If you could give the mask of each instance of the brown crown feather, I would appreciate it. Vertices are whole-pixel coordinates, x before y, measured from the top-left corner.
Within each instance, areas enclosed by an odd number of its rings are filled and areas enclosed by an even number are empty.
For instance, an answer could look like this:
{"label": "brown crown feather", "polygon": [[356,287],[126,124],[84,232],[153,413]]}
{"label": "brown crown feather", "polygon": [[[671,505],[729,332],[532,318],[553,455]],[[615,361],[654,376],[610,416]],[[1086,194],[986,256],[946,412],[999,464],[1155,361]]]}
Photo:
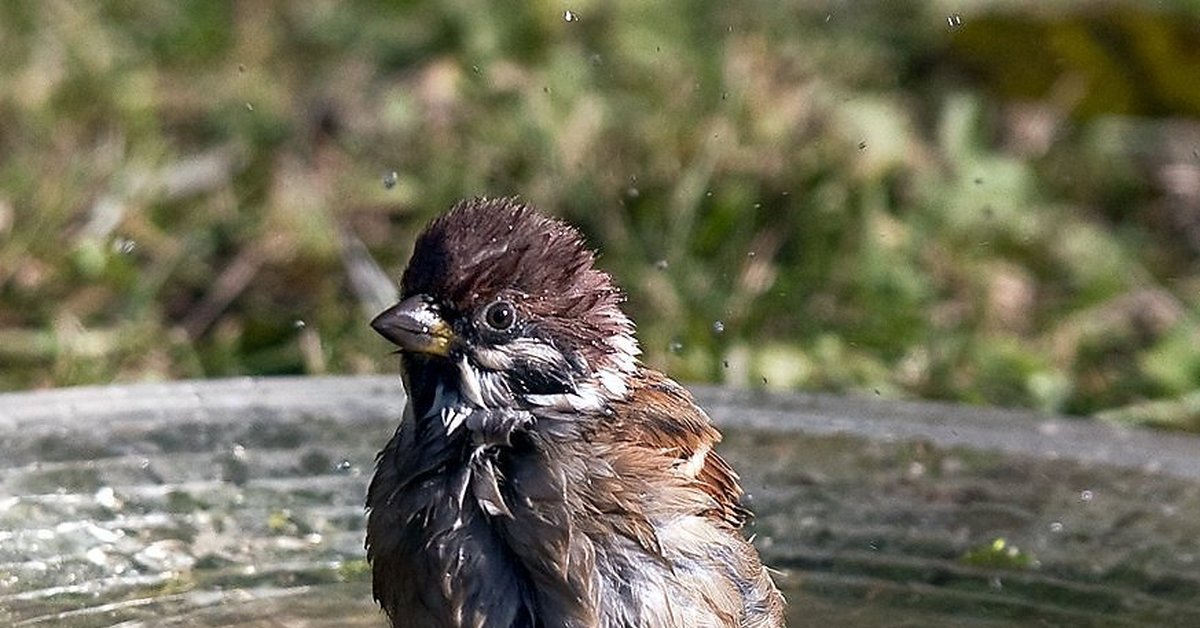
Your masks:
{"label": "brown crown feather", "polygon": [[416,241],[413,254],[402,279],[403,296],[425,294],[438,297],[453,307],[464,309],[506,290],[558,302],[566,308],[558,313],[565,316],[585,314],[590,305],[618,305],[623,298],[608,274],[594,267],[595,255],[587,246],[578,230],[562,221],[542,215],[530,206],[514,198],[477,198],[457,203],[450,211],[431,222]]}
{"label": "brown crown feather", "polygon": [[[432,221],[418,238],[408,266],[402,278],[403,297],[424,294],[461,315],[500,298],[507,299],[548,334],[568,344],[587,358],[595,369],[612,362],[612,356],[617,350],[637,352],[633,323],[619,308],[625,297],[607,273],[595,267],[595,254],[589,249],[579,231],[567,223],[538,213],[533,207],[514,198],[477,198],[459,202],[447,213]],[[615,346],[610,339],[624,337],[628,341]]]}

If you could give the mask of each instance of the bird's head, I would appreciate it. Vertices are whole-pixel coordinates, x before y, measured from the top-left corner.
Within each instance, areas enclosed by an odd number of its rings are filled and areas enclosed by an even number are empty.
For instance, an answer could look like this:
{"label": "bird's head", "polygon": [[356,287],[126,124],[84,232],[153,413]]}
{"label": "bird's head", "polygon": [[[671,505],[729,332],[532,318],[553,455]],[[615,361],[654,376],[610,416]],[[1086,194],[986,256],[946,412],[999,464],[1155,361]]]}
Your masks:
{"label": "bird's head", "polygon": [[[595,257],[577,230],[514,199],[479,199],[462,202],[429,224],[417,240],[402,282],[402,300],[375,318],[371,326],[401,349],[412,387],[453,386],[460,398],[479,408],[595,410],[627,394],[626,381],[636,369],[638,350],[632,323],[619,307],[623,297],[608,274],[594,267]],[[423,372],[440,374],[435,378],[421,377]]]}

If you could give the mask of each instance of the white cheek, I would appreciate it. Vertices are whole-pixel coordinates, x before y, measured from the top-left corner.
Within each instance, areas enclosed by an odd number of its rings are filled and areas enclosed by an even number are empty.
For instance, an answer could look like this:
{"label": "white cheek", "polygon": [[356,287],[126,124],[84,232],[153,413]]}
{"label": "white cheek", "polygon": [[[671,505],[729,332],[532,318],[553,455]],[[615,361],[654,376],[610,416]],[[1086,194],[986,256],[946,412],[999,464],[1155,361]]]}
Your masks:
{"label": "white cheek", "polygon": [[518,356],[527,362],[552,366],[562,362],[562,354],[551,345],[538,340],[523,338],[517,338],[506,344],[503,348],[481,347],[474,350],[473,355],[474,361],[483,368],[494,371],[503,371],[512,367],[514,363],[514,357]]}
{"label": "white cheek", "polygon": [[514,352],[519,354],[532,363],[553,366],[560,364],[563,360],[563,354],[551,345],[543,341],[528,339],[522,339],[513,343]]}
{"label": "white cheek", "polygon": [[496,370],[504,370],[510,368],[512,364],[512,360],[508,352],[493,348],[477,348],[474,352],[475,361],[481,366],[487,369]]}
{"label": "white cheek", "polygon": [[479,377],[481,398],[485,401],[485,406],[490,408],[507,407],[511,407],[513,402],[512,396],[508,391],[504,378],[500,373],[492,372],[479,372]]}
{"label": "white cheek", "polygon": [[467,402],[476,407],[483,408],[513,407],[514,402],[502,372],[489,370],[481,370],[474,367],[471,362],[464,358],[458,362],[460,394]]}
{"label": "white cheek", "polygon": [[583,412],[592,412],[601,410],[612,397],[602,392],[599,388],[592,384],[584,384],[579,386],[575,392],[567,394],[526,395],[525,400],[532,404],[557,410]]}
{"label": "white cheek", "polygon": [[614,362],[618,370],[624,373],[629,373],[636,370],[636,356],[640,354],[640,349],[637,342],[631,334],[621,333],[609,337],[606,341],[609,346],[613,348],[614,352]]}
{"label": "white cheek", "polygon": [[627,392],[627,388],[623,374],[606,368],[601,370],[596,374],[601,386],[607,393],[609,397],[616,398],[623,398]]}

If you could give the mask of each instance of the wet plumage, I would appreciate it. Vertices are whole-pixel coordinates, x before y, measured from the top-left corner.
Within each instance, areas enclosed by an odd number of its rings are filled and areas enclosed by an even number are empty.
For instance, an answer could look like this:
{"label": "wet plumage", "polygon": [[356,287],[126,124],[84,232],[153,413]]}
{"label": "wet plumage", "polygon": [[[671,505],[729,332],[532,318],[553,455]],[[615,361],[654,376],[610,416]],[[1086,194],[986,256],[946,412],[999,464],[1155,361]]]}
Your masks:
{"label": "wet plumage", "polygon": [[402,373],[410,401],[398,431],[380,454],[368,496],[368,555],[372,565],[374,594],[394,625],[418,628],[596,627],[601,628],[762,628],[782,626],[782,600],[741,529],[748,513],[738,504],[742,493],[736,473],[712,450],[721,436],[684,388],[639,362],[633,325],[620,309],[621,294],[573,228],[512,199],[465,201],[429,225],[418,239],[402,282],[402,300],[372,322],[377,331],[401,347]]}

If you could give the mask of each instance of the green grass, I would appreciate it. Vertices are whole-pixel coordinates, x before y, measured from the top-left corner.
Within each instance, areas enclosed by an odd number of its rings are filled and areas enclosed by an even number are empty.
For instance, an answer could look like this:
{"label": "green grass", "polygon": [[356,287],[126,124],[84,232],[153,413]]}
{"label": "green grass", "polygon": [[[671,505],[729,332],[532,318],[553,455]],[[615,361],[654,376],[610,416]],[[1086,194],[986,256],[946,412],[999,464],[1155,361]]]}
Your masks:
{"label": "green grass", "polygon": [[648,362],[686,380],[779,388],[851,391],[1028,407],[1200,430],[1194,397],[1200,386],[1200,194],[1189,183],[1200,179],[1200,100],[1176,70],[1194,65],[1200,30],[1195,9],[1061,3],[1033,14],[1010,13],[1008,2],[973,3],[971,12],[917,1],[841,10],[819,2],[627,2],[607,3],[178,2],[7,3],[0,6],[0,387],[5,389],[243,374],[368,373],[395,369],[386,347],[365,325],[379,297],[349,278],[369,267],[349,243],[357,241],[395,277],[421,224],[463,196],[516,194],[581,226],[627,292]]}

